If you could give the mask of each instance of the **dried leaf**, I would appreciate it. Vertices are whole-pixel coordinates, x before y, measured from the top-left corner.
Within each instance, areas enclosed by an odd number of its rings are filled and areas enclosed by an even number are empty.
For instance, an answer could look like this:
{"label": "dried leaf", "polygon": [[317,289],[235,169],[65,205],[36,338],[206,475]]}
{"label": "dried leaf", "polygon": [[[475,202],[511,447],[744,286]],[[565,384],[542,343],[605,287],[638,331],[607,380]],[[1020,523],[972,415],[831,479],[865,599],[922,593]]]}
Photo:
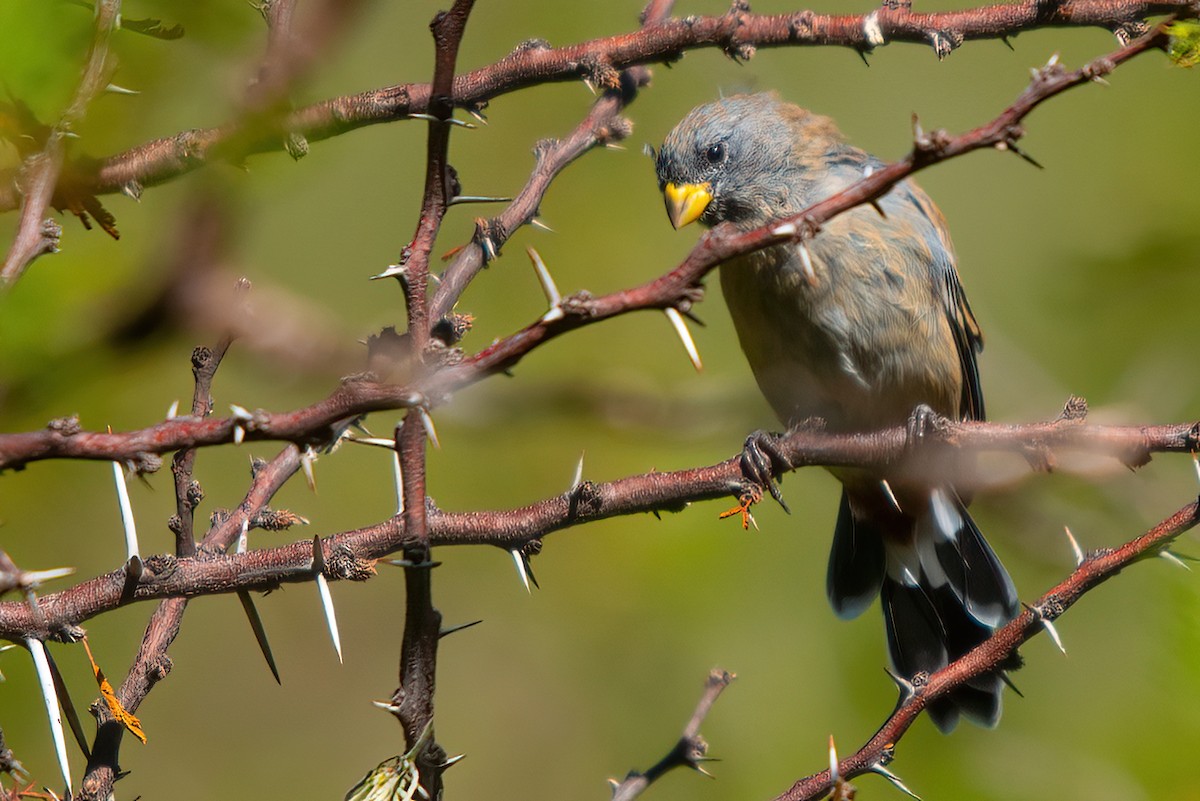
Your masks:
{"label": "dried leaf", "polygon": [[83,643],[102,696],[111,713],[124,727],[144,744],[147,740],[139,719],[125,709],[118,699],[112,687],[94,658],[86,638],[84,638]]}

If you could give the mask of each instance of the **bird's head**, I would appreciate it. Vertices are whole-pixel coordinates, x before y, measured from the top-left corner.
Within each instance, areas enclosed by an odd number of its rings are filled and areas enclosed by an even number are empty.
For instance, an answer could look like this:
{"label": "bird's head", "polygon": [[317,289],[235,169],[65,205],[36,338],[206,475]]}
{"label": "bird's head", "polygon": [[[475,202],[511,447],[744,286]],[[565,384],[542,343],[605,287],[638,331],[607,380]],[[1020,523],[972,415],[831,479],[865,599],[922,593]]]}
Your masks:
{"label": "bird's head", "polygon": [[725,220],[751,228],[803,207],[803,191],[809,183],[813,162],[842,140],[829,120],[781,100],[772,93],[734,96],[695,108],[669,133],[656,157],[656,173],[671,224],[677,229],[697,220],[709,227]]}

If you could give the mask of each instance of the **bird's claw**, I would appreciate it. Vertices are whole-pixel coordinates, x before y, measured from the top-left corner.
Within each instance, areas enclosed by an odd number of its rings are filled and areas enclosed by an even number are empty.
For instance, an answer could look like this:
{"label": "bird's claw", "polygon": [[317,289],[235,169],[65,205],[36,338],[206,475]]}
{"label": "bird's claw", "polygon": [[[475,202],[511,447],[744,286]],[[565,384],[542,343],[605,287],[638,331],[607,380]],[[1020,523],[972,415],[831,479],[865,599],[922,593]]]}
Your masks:
{"label": "bird's claw", "polygon": [[791,469],[792,465],[780,447],[781,435],[763,431],[756,431],[747,437],[740,459],[740,463],[743,475],[750,484],[757,488],[758,497],[753,500],[760,499],[764,488],[771,496],[786,512],[791,513],[775,479],[775,475]]}
{"label": "bird's claw", "polygon": [[918,445],[923,442],[928,435],[934,432],[941,420],[941,416],[926,404],[920,404],[914,408],[907,421],[906,430],[907,444],[911,447]]}

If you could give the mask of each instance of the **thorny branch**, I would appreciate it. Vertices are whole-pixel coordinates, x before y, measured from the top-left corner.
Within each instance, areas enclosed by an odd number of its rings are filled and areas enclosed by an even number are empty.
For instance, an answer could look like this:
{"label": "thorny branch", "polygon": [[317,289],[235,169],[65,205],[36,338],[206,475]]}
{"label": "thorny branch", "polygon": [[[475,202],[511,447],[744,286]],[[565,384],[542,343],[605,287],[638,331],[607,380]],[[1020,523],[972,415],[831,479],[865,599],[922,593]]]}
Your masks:
{"label": "thorny branch", "polygon": [[[1088,554],[1069,577],[1043,595],[1020,615],[970,652],[930,676],[923,685],[916,686],[884,724],[859,751],[839,762],[839,772],[844,778],[881,770],[893,759],[896,745],[926,705],[975,677],[997,668],[1022,644],[1049,626],[1087,592],[1136,562],[1164,551],[1180,535],[1200,523],[1200,503],[1192,502],[1141,535],[1114,549],[1106,549]],[[830,771],[826,770],[800,780],[773,801],[814,801],[825,797],[831,788]]]}
{"label": "thorny branch", "polygon": [[[508,512],[443,513],[425,499],[423,415],[452,391],[509,368],[538,345],[571,329],[641,308],[688,308],[699,296],[698,282],[715,265],[737,253],[811,237],[835,214],[876,198],[919,169],[985,146],[1015,151],[1024,117],[1048,97],[1107,74],[1134,55],[1165,44],[1162,32],[1153,32],[1074,72],[1049,63],[1016,102],[992,122],[958,137],[919,130],[910,155],[788,220],[740,236],[721,229],[709,233],[681,266],[644,286],[597,298],[579,295],[563,302],[560,315],[548,317],[449,368],[419,370],[431,330],[510,231],[534,217],[538,202],[556,173],[586,149],[621,136],[620,110],[646,78],[644,71],[622,77],[618,71],[654,61],[678,59],[686,49],[720,46],[733,58],[749,58],[758,46],[837,43],[866,52],[891,41],[924,41],[942,58],[966,39],[1003,36],[1043,25],[1102,25],[1127,43],[1147,14],[1171,11],[1195,17],[1196,3],[1087,0],[1066,4],[1027,2],[935,14],[914,14],[898,3],[866,15],[753,15],[738,2],[727,15],[662,21],[671,4],[653,2],[641,31],[557,49],[535,43],[490,66],[453,79],[456,52],[471,2],[463,0],[435,23],[438,59],[432,84],[399,86],[319,104],[285,116],[281,129],[314,139],[417,113],[431,116],[426,193],[416,234],[402,263],[412,349],[418,367],[406,385],[385,385],[368,376],[346,382],[327,399],[292,413],[206,419],[199,372],[192,415],[138,431],[114,434],[85,433],[73,419],[56,420],[45,431],[0,435],[0,469],[51,457],[120,460],[149,471],[157,454],[249,439],[292,441],[270,466],[259,466],[250,492],[237,512],[219,521],[193,553],[190,525],[174,556],[151,557],[131,597],[122,597],[127,575],[122,569],[39,599],[36,614],[23,603],[0,603],[0,638],[75,638],[80,623],[130,600],[165,599],[149,625],[141,650],[118,695],[132,712],[171,665],[166,655],[188,598],[313,580],[311,541],[225,556],[244,519],[251,522],[300,463],[300,446],[330,443],[347,420],[374,410],[409,409],[396,441],[404,466],[405,512],[371,527],[334,535],[320,543],[329,578],[369,579],[374,559],[402,550],[408,563],[408,611],[396,704],[410,747],[432,717],[433,677],[439,621],[429,589],[428,548],[444,544],[492,544],[510,550],[567,527],[614,515],[678,509],[689,501],[741,494],[746,484],[736,457],[715,466],[635,476],[606,484],[580,483],[565,495]],[[533,84],[578,78],[608,89],[569,138],[544,150],[524,191],[446,272],[447,280],[431,301],[425,297],[429,255],[453,187],[445,155],[453,106],[476,110],[491,97]],[[1128,428],[1084,426],[1074,412],[1054,422],[1022,426],[940,422],[915,444],[903,428],[857,435],[833,435],[813,429],[790,432],[779,444],[790,465],[895,465],[917,460],[950,469],[958,452],[999,449],[1019,453],[1038,468],[1050,468],[1060,450],[1081,449],[1140,466],[1155,452],[1195,452],[1200,441],[1200,424]],[[1198,522],[1194,504],[1117,550],[1090,555],[1068,579],[973,652],[935,674],[912,694],[861,750],[841,763],[843,777],[878,769],[890,759],[896,743],[927,703],[992,667],[1092,588],[1135,560],[1162,551],[1176,535]],[[168,180],[201,164],[244,128],[237,125],[153,143],[105,161],[75,190],[93,193]],[[99,710],[100,728],[84,785],[85,798],[108,798],[116,772],[121,729]],[[828,771],[801,780],[779,799],[817,798],[828,791]],[[421,783],[436,798],[444,752],[427,748]],[[26,207],[49,204],[63,156],[60,150],[37,195],[27,194]],[[275,108],[284,94],[264,80],[260,109]],[[248,141],[238,150],[249,153],[279,146],[276,141]],[[274,62],[286,77],[298,73],[302,60]],[[0,189],[0,209],[13,208],[19,195]],[[682,743],[698,736],[699,710]]]}
{"label": "thorny branch", "polygon": [[[455,78],[452,94],[454,106],[476,110],[494,97],[539,83],[587,79],[604,88],[615,88],[618,72],[632,66],[679,59],[686,50],[717,47],[737,58],[750,58],[758,47],[836,45],[866,52],[894,41],[930,45],[941,58],[966,40],[1009,37],[1032,29],[1055,26],[1101,27],[1117,32],[1123,42],[1145,31],[1144,18],[1167,13],[1193,17],[1200,13],[1194,0],[1077,0],[1068,4],[1025,0],[956,11],[916,14],[904,3],[890,3],[868,14],[826,15],[805,11],[775,15],[753,15],[737,3],[729,14],[670,19],[637,31],[555,49],[540,41],[527,42],[499,61]],[[242,127],[237,124],[191,130],[143,144],[72,173],[71,190],[79,194],[100,195],[164,183],[207,164]],[[311,143],[372,124],[391,122],[430,112],[430,84],[399,84],[362,93],[329,99],[287,114],[282,127]],[[20,206],[22,194],[6,179],[0,181],[0,212]],[[277,136],[264,136],[249,144],[249,152],[277,151],[281,145]]]}
{"label": "thorny branch", "polygon": [[[1018,453],[1041,469],[1054,463],[1056,456],[1075,450],[1105,456],[1128,466],[1144,465],[1152,452],[1192,453],[1200,447],[1200,424],[1154,427],[1113,427],[1085,425],[1074,415],[1051,422],[1026,425],[942,421],[914,441],[906,425],[863,434],[835,434],[813,429],[792,430],[775,444],[794,469],[806,466],[880,467],[947,470],[962,478],[962,469],[952,455],[996,451]],[[747,489],[739,454],[714,465],[669,472],[656,471],[603,483],[584,481],[569,492],[516,509],[472,512],[446,512],[429,504],[427,519],[430,546],[459,545],[492,545],[509,550],[557,531],[616,516],[682,510],[688,503],[740,496]],[[291,544],[239,554],[190,559],[165,558],[163,564],[147,558],[148,573],[134,590],[133,601],[178,596],[190,597],[241,590],[262,591],[286,583],[311,581],[312,541],[302,540]],[[73,626],[120,605],[125,574],[123,568],[38,599],[40,614],[36,620],[25,603],[0,602],[0,639],[60,637]],[[322,542],[329,566],[326,574],[329,579],[369,579],[371,562],[414,543],[400,515],[367,527],[331,535]]]}
{"label": "thorny branch", "polygon": [[1053,61],[1042,68],[1014,103],[992,121],[956,137],[939,130],[926,134],[918,128],[914,148],[906,158],[881,168],[851,186],[791,217],[739,235],[726,225],[707,232],[683,263],[669,272],[640,286],[598,297],[582,293],[562,300],[561,314],[549,315],[461,361],[402,385],[381,384],[370,373],[346,379],[328,398],[294,412],[272,413],[257,409],[249,418],[172,419],[149,428],[115,434],[82,431],[76,419],[55,420],[44,430],[0,435],[0,469],[20,467],[32,461],[51,458],[120,460],[142,466],[149,455],[182,448],[232,443],[235,439],[291,441],[301,445],[325,445],[337,436],[339,421],[375,411],[436,405],[452,393],[513,367],[538,346],[570,331],[637,310],[676,308],[686,312],[701,295],[700,280],[720,263],[733,256],[788,241],[802,242],[818,233],[820,225],[844,211],[880,197],[892,187],[919,170],[979,149],[996,148],[1020,153],[1016,143],[1024,132],[1020,122],[1039,104],[1067,90],[1100,79],[1139,54],[1164,46],[1168,36],[1160,28],[1072,72]]}

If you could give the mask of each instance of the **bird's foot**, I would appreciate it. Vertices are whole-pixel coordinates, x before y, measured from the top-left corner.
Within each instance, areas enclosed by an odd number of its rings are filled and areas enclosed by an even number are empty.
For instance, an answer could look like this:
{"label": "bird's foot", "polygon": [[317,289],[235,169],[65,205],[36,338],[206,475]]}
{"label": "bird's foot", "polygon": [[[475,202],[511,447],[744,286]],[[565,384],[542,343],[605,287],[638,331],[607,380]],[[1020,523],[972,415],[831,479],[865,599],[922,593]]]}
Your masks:
{"label": "bird's foot", "polygon": [[764,431],[756,431],[746,438],[740,461],[743,476],[757,491],[758,497],[755,502],[761,498],[763,490],[769,492],[771,496],[785,511],[790,512],[774,476],[790,470],[793,466],[780,446],[783,435]]}
{"label": "bird's foot", "polygon": [[925,442],[927,437],[937,432],[943,425],[945,418],[937,413],[929,405],[921,404],[916,406],[908,419],[906,427],[907,446],[911,448],[919,446]]}

